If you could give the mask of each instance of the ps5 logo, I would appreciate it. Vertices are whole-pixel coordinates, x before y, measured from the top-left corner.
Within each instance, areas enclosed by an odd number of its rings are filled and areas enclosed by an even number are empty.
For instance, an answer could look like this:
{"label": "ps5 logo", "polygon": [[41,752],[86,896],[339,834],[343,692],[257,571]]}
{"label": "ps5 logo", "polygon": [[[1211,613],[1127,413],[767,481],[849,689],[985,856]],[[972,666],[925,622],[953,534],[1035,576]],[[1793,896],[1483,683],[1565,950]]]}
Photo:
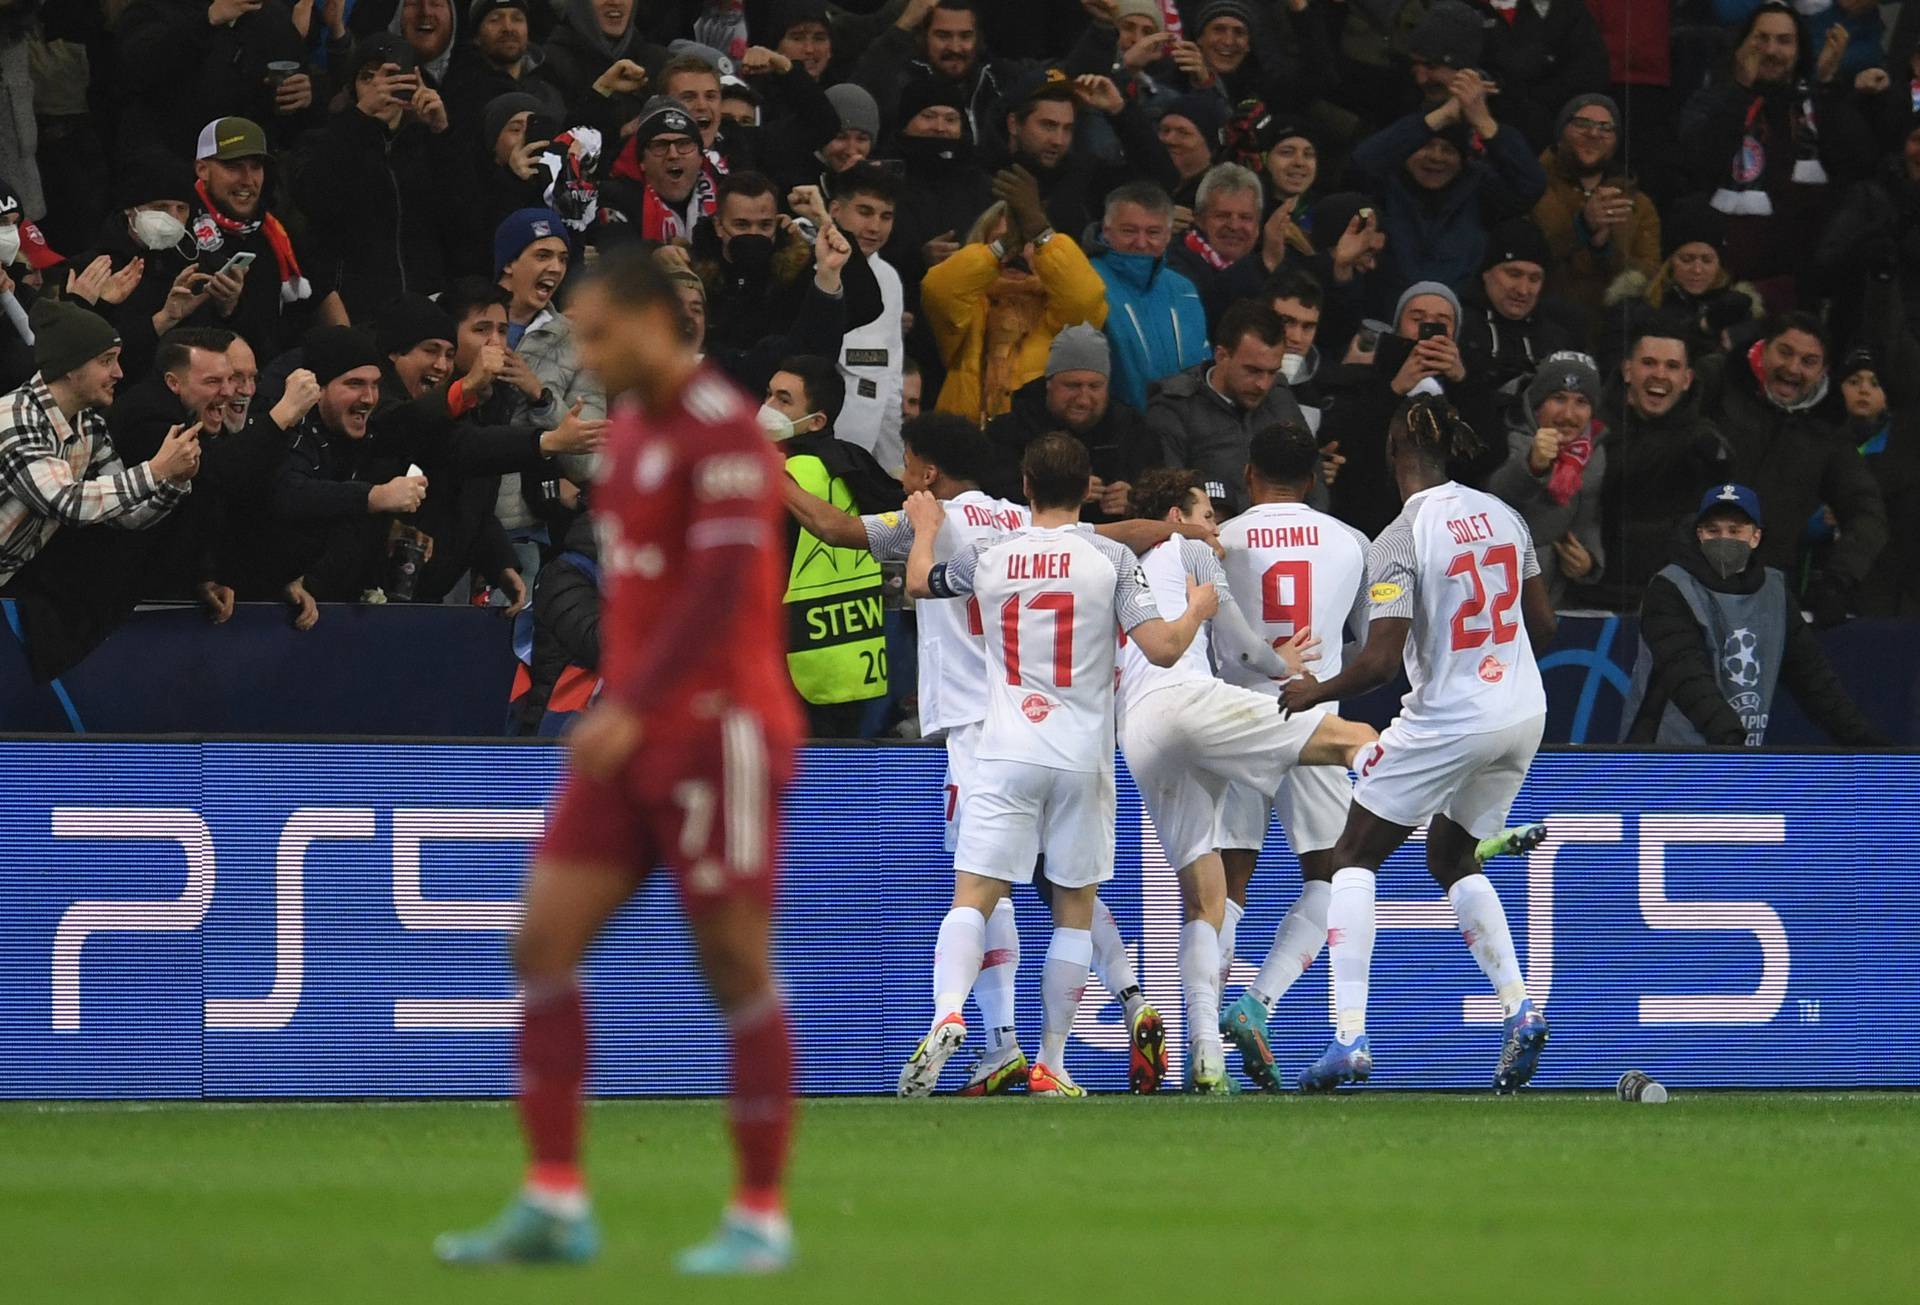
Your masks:
{"label": "ps5 logo", "polygon": [[[1686,994],[1642,993],[1635,998],[1639,1025],[1763,1025],[1775,1020],[1784,1005],[1791,971],[1790,941],[1779,913],[1768,902],[1685,900],[1670,896],[1666,877],[1669,848],[1778,846],[1786,842],[1786,816],[1776,813],[1660,813],[1639,815],[1635,861],[1637,906],[1642,920],[1654,933],[1695,932],[1750,936],[1759,951],[1760,977],[1751,992]],[[1509,889],[1507,904],[1516,939],[1523,943],[1527,989],[1538,1006],[1549,1006],[1556,980],[1555,883],[1561,852],[1570,847],[1617,846],[1627,842],[1625,819],[1620,813],[1560,812],[1544,817],[1552,833],[1527,859],[1524,928]],[[1180,1010],[1179,936],[1184,919],[1177,882],[1148,819],[1142,825],[1143,924],[1136,959],[1144,989],[1165,1014]],[[1395,930],[1458,930],[1452,905],[1436,891],[1425,898],[1378,900],[1376,962],[1391,945],[1386,935]],[[1075,1033],[1100,1048],[1125,1049],[1126,1029],[1097,1022],[1098,1002],[1085,1002]],[[1498,999],[1489,992],[1463,996],[1459,1012],[1464,1025],[1499,1025],[1503,1019]],[[1253,955],[1236,957],[1231,983],[1238,985],[1254,979],[1260,957],[1257,945]],[[1185,1039],[1170,1026],[1168,1044],[1176,1056]],[[1330,973],[1327,994],[1329,1024],[1333,1015]]]}
{"label": "ps5 logo", "polygon": [[[51,1028],[65,1033],[82,1029],[82,959],[87,940],[101,934],[189,932],[199,928],[212,904],[218,875],[213,835],[199,813],[184,807],[55,807],[50,830],[57,841],[129,840],[176,845],[185,860],[185,877],[179,895],[163,900],[81,900],[68,907],[57,924],[51,954]],[[274,859],[273,981],[265,993],[204,999],[205,1029],[274,1031],[287,1028],[299,1008],[306,977],[305,875],[308,852],[327,841],[367,841],[375,837],[376,815],[372,807],[310,807],[293,810],[280,828]],[[407,931],[507,932],[518,923],[517,901],[428,898],[422,888],[422,848],[431,841],[531,842],[543,831],[543,810],[535,808],[394,808],[391,813],[392,900],[396,917]],[[465,1030],[511,1028],[517,1019],[517,998],[398,998],[392,1006],[395,1030]]]}

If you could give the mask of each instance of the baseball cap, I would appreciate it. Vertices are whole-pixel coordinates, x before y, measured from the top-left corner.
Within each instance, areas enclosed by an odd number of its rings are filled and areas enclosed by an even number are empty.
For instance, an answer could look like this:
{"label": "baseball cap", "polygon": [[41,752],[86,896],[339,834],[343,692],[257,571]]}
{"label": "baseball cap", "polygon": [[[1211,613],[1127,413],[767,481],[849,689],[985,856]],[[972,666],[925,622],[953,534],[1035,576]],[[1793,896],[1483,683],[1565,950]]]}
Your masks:
{"label": "baseball cap", "polygon": [[1743,485],[1729,483],[1708,488],[1702,499],[1695,518],[1696,523],[1717,511],[1730,509],[1742,512],[1757,526],[1764,526],[1759,497],[1754,490]]}
{"label": "baseball cap", "polygon": [[1007,110],[1016,110],[1043,99],[1072,100],[1075,85],[1062,68],[1054,66],[1046,66],[1033,69],[1015,79],[1011,84],[1003,102]]}
{"label": "baseball cap", "polygon": [[256,123],[243,117],[231,116],[217,119],[207,124],[199,134],[195,159],[227,161],[253,157],[266,157],[270,154],[263,129]]}

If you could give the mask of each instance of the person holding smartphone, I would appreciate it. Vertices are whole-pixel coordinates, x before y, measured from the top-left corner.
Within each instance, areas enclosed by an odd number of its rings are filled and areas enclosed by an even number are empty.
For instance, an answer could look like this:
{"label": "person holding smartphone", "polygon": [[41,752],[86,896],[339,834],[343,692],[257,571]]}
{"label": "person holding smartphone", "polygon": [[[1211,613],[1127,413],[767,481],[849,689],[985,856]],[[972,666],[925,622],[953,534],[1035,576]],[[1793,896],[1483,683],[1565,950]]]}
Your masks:
{"label": "person holding smartphone", "polygon": [[266,209],[266,179],[269,151],[265,130],[250,119],[229,116],[209,122],[200,133],[195,156],[195,201],[186,227],[196,249],[198,270],[210,277],[196,292],[208,296],[183,324],[219,326],[242,335],[260,354],[275,355],[291,342],[282,314],[314,296],[290,236],[280,220]]}
{"label": "person holding smartphone", "polygon": [[[1463,314],[1459,299],[1446,285],[1424,280],[1405,290],[1370,350],[1363,347],[1374,331],[1362,330],[1348,348],[1343,363],[1322,382],[1330,404],[1317,434],[1324,450],[1336,445],[1345,462],[1331,488],[1332,513],[1373,538],[1399,514],[1401,502],[1385,451],[1385,433],[1394,413],[1409,399],[1425,395],[1445,396],[1475,430],[1497,431],[1496,399],[1482,379],[1468,372],[1455,339]],[[1476,488],[1505,457],[1504,447],[1450,467],[1453,478]]]}

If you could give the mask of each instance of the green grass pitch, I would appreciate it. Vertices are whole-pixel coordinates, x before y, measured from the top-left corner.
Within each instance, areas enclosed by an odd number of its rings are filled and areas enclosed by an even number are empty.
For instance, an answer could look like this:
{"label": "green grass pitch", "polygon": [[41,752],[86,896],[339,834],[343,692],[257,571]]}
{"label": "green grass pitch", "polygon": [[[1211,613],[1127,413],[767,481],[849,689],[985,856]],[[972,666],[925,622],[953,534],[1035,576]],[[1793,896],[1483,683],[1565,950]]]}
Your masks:
{"label": "green grass pitch", "polygon": [[429,1260],[432,1235],[491,1217],[518,1177],[517,1132],[505,1103],[0,1107],[0,1205],[8,1246],[0,1266],[0,1299],[11,1303],[320,1302],[337,1305],[515,1302],[1024,1301],[1063,1305],[1168,1299],[1306,1301],[1830,1302],[1920,1300],[1920,1095],[1678,1094],[1668,1106],[1627,1105],[1597,1095],[1466,1096],[1363,1094],[1344,1099],[820,1100],[804,1104],[792,1186],[801,1265],[784,1280],[687,1284],[669,1275],[670,1252],[706,1233],[729,1184],[722,1111],[716,1102],[601,1102],[590,1112],[589,1166],[607,1249],[587,1269],[450,1272]]}

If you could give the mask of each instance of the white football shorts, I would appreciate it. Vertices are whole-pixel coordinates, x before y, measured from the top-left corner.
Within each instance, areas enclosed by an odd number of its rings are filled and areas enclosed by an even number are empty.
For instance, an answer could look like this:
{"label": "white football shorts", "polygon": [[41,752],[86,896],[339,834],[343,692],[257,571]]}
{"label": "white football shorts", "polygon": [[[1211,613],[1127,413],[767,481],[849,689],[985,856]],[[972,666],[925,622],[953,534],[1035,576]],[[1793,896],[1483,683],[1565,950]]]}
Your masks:
{"label": "white football shorts", "polygon": [[954,870],[1017,884],[1033,882],[1036,857],[1044,853],[1048,880],[1062,888],[1081,888],[1112,879],[1115,853],[1115,799],[1111,773],[1091,773],[999,759],[977,759],[973,765],[971,790],[961,805]]}
{"label": "white football shorts", "polygon": [[1542,714],[1484,734],[1409,738],[1397,720],[1359,758],[1353,800],[1382,819],[1414,828],[1440,813],[1480,839],[1501,831],[1539,746],[1546,718]]}

